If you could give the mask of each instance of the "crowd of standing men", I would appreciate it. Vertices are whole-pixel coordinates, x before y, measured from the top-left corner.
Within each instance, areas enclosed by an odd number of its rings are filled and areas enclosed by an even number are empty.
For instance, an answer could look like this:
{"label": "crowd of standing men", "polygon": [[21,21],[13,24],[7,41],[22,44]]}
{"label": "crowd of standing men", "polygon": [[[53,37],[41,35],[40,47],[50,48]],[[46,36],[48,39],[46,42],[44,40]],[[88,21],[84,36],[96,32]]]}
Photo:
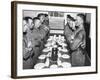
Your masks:
{"label": "crowd of standing men", "polygon": [[34,66],[36,63],[36,61],[38,57],[41,53],[39,52],[43,49],[43,45],[46,40],[47,36],[48,38],[49,30],[49,21],[48,14],[45,14],[41,13],[37,15],[38,16],[33,18],[33,19],[30,17],[24,17],[23,20],[23,69],[30,69],[34,68]]}

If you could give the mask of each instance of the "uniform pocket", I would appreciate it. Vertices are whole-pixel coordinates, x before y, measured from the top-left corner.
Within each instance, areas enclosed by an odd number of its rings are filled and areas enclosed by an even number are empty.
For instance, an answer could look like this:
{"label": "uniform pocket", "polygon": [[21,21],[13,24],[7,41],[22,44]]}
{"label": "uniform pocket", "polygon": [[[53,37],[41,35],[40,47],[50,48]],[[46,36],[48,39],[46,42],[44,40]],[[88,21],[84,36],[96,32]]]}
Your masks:
{"label": "uniform pocket", "polygon": [[79,49],[73,52],[72,53],[71,55],[72,59],[71,57],[72,65],[73,66],[84,66],[85,64],[85,54],[83,54],[83,51]]}

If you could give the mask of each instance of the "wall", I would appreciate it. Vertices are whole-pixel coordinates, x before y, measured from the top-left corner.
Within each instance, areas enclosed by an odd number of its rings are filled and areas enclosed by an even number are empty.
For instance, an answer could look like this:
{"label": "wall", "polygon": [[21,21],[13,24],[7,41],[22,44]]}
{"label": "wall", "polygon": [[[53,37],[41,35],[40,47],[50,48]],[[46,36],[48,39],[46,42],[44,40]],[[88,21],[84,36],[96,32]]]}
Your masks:
{"label": "wall", "polygon": [[[11,0],[0,0],[0,80],[15,80],[10,78],[11,62],[11,10],[10,12],[11,8],[10,8],[11,6]],[[34,79],[32,78],[28,79],[30,80],[100,80],[100,70],[99,68],[99,73],[97,74],[80,75],[67,76],[53,77],[35,78]],[[97,5],[99,6],[99,10],[100,8],[100,1],[98,0],[32,0],[30,1],[44,2],[59,3],[73,4],[86,5]],[[100,59],[98,59],[98,67],[100,67]],[[98,34],[100,34],[99,29],[100,31],[100,29],[98,26]],[[100,20],[100,16],[98,16],[99,22]],[[100,40],[100,37],[98,37],[98,40],[99,42]],[[100,44],[100,42],[99,43],[98,41],[98,48]],[[98,57],[100,57],[100,54],[98,54]],[[99,12],[98,14],[100,14],[100,11]],[[99,26],[100,26],[100,24],[98,25]],[[24,80],[23,78],[22,80]]]}

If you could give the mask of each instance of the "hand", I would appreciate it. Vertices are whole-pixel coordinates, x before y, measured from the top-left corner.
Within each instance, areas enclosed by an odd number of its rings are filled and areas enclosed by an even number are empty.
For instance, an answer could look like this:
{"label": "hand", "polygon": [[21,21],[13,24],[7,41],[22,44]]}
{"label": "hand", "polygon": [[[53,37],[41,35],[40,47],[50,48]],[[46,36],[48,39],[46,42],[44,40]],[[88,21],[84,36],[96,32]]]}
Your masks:
{"label": "hand", "polygon": [[27,46],[28,48],[32,47],[32,42],[30,41],[28,41],[28,45]]}
{"label": "hand", "polygon": [[86,47],[85,43],[82,43],[81,46],[83,49]]}
{"label": "hand", "polygon": [[74,39],[75,35],[76,34],[72,34],[71,37],[72,41]]}
{"label": "hand", "polygon": [[49,30],[49,28],[48,27],[44,27],[45,30]]}
{"label": "hand", "polygon": [[85,43],[83,42],[80,43],[80,44],[83,49],[86,47]]}

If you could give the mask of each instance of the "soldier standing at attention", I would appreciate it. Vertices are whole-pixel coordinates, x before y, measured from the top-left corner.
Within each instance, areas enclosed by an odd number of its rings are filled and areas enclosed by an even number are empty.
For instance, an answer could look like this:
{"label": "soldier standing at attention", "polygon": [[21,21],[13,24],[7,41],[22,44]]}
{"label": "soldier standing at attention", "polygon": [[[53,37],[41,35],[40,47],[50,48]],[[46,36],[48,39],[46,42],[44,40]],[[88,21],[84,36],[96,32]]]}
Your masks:
{"label": "soldier standing at attention", "polygon": [[[85,15],[81,14],[77,14],[76,21],[75,25],[79,27],[75,29],[74,32],[76,32],[74,36],[74,38],[72,42],[70,43],[70,47],[72,51],[71,58],[72,56],[71,60],[72,58],[71,62],[72,60],[72,66],[81,66],[90,65],[90,62],[86,63],[87,62],[86,59],[87,53],[85,49],[86,43],[86,35],[84,27],[84,22],[85,20],[84,19]],[[88,60],[89,62],[89,57]]]}
{"label": "soldier standing at attention", "polygon": [[40,13],[40,15],[39,13],[37,17],[40,19],[41,24],[39,30],[40,28],[40,32],[42,37],[41,45],[42,43],[41,47],[41,51],[44,47],[44,45],[47,40],[49,32],[49,30],[48,26],[44,24],[45,19],[45,15],[42,13]]}
{"label": "soldier standing at attention", "polygon": [[24,17],[23,20],[23,69],[32,69],[33,65],[33,61],[32,63],[34,54],[33,48],[32,41],[30,37],[31,35],[30,36],[32,29],[33,31],[33,25],[34,25],[31,17]]}
{"label": "soldier standing at attention", "polygon": [[36,18],[33,18],[34,28],[32,34],[34,44],[35,42],[34,52],[35,50],[34,61],[33,59],[34,65],[35,65],[39,55],[41,55],[41,52],[42,48],[41,48],[43,45],[42,41],[44,38],[46,33],[45,33],[44,29],[42,29],[40,28],[41,24],[41,22],[39,18],[38,17],[34,17]]}

